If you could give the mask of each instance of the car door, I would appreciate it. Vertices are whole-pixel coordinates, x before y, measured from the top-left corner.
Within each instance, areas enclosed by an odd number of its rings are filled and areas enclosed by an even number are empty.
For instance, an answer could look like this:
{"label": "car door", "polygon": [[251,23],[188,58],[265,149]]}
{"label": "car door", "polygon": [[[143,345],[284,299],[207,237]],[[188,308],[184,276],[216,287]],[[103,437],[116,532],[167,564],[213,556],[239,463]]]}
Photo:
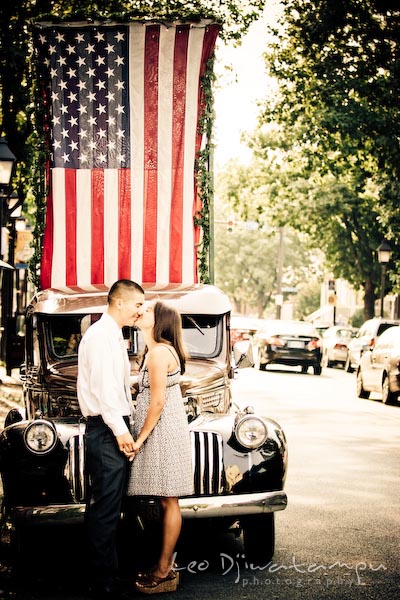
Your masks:
{"label": "car door", "polygon": [[393,343],[394,332],[392,327],[379,336],[376,341],[373,349],[370,353],[370,363],[371,367],[368,371],[368,378],[365,379],[365,384],[376,391],[381,391],[382,387],[383,372],[386,370],[388,361]]}

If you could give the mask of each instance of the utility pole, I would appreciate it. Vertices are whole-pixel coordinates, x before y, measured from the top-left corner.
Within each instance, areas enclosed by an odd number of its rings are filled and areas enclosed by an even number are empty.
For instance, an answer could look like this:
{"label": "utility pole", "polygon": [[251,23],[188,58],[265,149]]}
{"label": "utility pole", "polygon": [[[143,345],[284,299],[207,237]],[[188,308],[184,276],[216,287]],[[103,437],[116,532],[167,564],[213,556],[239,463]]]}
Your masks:
{"label": "utility pole", "polygon": [[284,228],[280,226],[279,231],[279,241],[277,261],[277,283],[276,306],[276,319],[281,319],[282,306],[283,302],[282,285],[283,272],[284,256]]}

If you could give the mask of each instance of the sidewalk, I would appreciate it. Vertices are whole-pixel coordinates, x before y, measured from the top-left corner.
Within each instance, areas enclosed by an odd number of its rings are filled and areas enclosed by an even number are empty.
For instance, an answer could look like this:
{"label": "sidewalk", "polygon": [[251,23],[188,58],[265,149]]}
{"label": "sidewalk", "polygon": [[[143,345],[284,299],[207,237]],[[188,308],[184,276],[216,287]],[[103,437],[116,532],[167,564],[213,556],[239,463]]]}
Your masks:
{"label": "sidewalk", "polygon": [[7,376],[5,368],[0,366],[0,430],[3,426],[5,417],[10,410],[16,406],[23,406],[22,384],[19,378],[19,369],[13,369],[11,376]]}
{"label": "sidewalk", "polygon": [[0,385],[9,386],[21,386],[22,383],[19,377],[19,369],[17,368],[12,370],[11,372],[11,376],[6,375],[6,370],[4,366],[0,366]]}

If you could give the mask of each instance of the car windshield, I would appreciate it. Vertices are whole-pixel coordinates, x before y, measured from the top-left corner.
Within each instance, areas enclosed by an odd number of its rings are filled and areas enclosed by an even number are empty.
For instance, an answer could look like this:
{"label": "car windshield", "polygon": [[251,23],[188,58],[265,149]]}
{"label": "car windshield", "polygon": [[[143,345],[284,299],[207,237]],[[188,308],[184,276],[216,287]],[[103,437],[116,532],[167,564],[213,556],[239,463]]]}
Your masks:
{"label": "car windshield", "polygon": [[[45,317],[47,344],[50,354],[56,358],[63,359],[77,356],[79,344],[82,336],[88,327],[101,317],[101,314],[85,315],[75,314],[71,315],[53,315]],[[192,358],[212,358],[220,354],[223,340],[223,316],[209,315],[182,315],[182,324],[183,338],[186,350]],[[127,327],[123,329],[123,333],[129,355],[135,355],[141,352],[145,346],[140,330]]]}

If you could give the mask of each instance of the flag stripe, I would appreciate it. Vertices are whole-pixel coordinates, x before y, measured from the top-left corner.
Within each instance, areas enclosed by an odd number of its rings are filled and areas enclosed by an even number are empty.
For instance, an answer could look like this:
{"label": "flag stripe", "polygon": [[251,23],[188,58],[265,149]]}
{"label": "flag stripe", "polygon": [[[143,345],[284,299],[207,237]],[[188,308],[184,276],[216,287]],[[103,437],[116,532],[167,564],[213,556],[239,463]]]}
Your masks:
{"label": "flag stripe", "polygon": [[130,169],[131,173],[131,191],[132,195],[131,224],[132,235],[131,246],[132,273],[139,281],[143,281],[142,269],[143,265],[143,244],[144,204],[143,200],[144,180],[144,65],[143,59],[145,51],[145,27],[135,28],[131,27],[129,40],[131,51],[129,79],[130,85],[130,123],[131,157]]}
{"label": "flag stripe", "polygon": [[197,274],[197,255],[196,248],[198,227],[187,227],[188,222],[193,223],[193,218],[197,211],[201,209],[201,204],[194,206],[194,200],[197,195],[197,189],[194,172],[195,168],[195,159],[200,148],[198,133],[198,122],[200,114],[199,95],[200,69],[204,45],[204,39],[207,30],[197,28],[192,34],[189,41],[188,56],[188,63],[193,65],[188,74],[186,109],[188,115],[185,136],[185,171],[184,194],[186,201],[184,205],[184,218],[186,225],[183,229],[184,246],[186,249],[193,248],[193,252],[185,251],[183,268],[182,281],[189,281],[195,279]]}
{"label": "flag stripe", "polygon": [[173,176],[171,170],[173,150],[171,146],[172,130],[173,79],[172,75],[175,39],[175,28],[167,29],[160,37],[159,58],[159,64],[158,125],[158,174],[157,181],[158,189],[157,210],[158,216],[157,221],[156,242],[157,246],[156,257],[156,281],[168,281],[170,254],[170,244],[169,231],[171,215],[171,180]]}
{"label": "flag stripe", "polygon": [[131,184],[130,173],[128,169],[121,169],[118,173],[118,190],[119,206],[118,210],[119,220],[118,239],[119,241],[118,246],[119,250],[118,263],[118,278],[130,279],[131,275],[131,254],[130,250],[131,246]]}
{"label": "flag stripe", "polygon": [[65,219],[66,241],[65,255],[66,257],[66,286],[73,286],[77,284],[76,253],[76,231],[77,215],[76,211],[77,207],[76,202],[76,170],[70,169],[65,169],[65,196],[69,199],[65,207],[66,214]]}
{"label": "flag stripe", "polygon": [[78,169],[77,172],[77,263],[77,280],[82,285],[91,285],[91,250],[92,222],[92,203],[91,180],[91,170],[87,169]]}
{"label": "flag stripe", "polygon": [[150,26],[146,30],[144,65],[144,162],[144,210],[143,269],[143,281],[156,281],[156,258],[157,250],[155,234],[157,230],[157,202],[158,198],[157,179],[158,157],[158,63],[160,30],[157,26]]}
{"label": "flag stripe", "polygon": [[216,41],[218,26],[201,24],[167,25],[134,23],[129,25],[54,25],[37,30],[36,43],[43,83],[50,111],[48,118],[52,159],[41,270],[41,287],[70,288],[108,286],[118,278],[128,278],[162,287],[168,283],[197,283],[196,247],[200,233],[193,223],[194,212],[201,208],[194,175],[195,159],[203,139],[197,129],[203,101],[200,79]]}
{"label": "flag stripe", "polygon": [[173,76],[173,83],[174,89],[173,94],[172,121],[172,179],[173,185],[171,193],[170,251],[169,272],[169,279],[171,283],[182,281],[182,255],[183,249],[182,245],[183,219],[183,191],[184,157],[184,142],[186,107],[186,79],[189,26],[177,28],[174,57]]}
{"label": "flag stripe", "polygon": [[60,281],[66,286],[66,242],[65,215],[66,211],[65,186],[65,170],[57,168],[53,170],[52,184],[53,182],[53,197],[58,199],[53,204],[53,238],[56,242],[53,247],[52,264],[51,281]]}
{"label": "flag stripe", "polygon": [[104,272],[104,253],[105,249],[104,238],[104,170],[100,169],[93,169],[91,175],[91,221],[92,225],[91,230],[91,282],[94,284],[100,284],[105,281]]}

